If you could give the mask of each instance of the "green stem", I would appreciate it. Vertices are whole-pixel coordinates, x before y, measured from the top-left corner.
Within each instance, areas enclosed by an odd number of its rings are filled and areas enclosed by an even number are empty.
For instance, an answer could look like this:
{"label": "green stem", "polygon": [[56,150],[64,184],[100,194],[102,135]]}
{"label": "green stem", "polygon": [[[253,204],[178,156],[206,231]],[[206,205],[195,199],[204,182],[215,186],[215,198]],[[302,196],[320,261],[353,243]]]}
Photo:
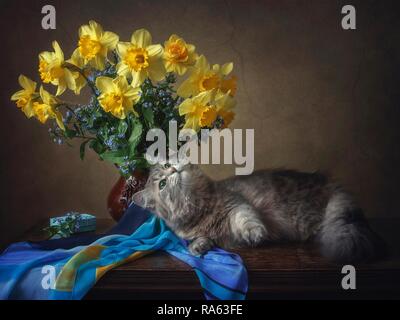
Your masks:
{"label": "green stem", "polygon": [[65,106],[77,119],[77,116],[74,110],[70,107],[66,105]]}
{"label": "green stem", "polygon": [[76,138],[91,140],[97,140],[96,138],[84,136],[85,135],[77,135],[73,137]]}

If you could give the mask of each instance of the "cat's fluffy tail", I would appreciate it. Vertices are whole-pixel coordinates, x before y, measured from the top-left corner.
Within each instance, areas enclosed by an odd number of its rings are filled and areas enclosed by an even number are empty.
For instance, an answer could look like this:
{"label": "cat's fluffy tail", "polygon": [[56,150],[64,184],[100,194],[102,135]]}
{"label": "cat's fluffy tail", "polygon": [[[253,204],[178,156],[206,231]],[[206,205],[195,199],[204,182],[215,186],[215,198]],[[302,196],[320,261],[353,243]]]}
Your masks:
{"label": "cat's fluffy tail", "polygon": [[336,262],[347,263],[371,261],[383,257],[386,253],[386,246],[383,240],[374,232],[370,228],[360,208],[355,204],[350,195],[342,191],[338,190],[333,193],[326,208],[323,221],[317,237],[320,245],[322,254],[331,260]]}

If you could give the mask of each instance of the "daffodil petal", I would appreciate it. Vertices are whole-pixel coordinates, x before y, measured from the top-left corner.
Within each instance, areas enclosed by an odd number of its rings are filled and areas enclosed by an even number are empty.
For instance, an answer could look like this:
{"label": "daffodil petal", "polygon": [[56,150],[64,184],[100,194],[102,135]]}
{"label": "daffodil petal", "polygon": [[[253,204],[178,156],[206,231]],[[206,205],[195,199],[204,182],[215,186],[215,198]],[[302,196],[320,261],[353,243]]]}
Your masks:
{"label": "daffodil petal", "polygon": [[102,93],[106,93],[111,92],[114,90],[114,86],[113,79],[109,77],[103,76],[101,76],[96,79],[96,86]]}
{"label": "daffodil petal", "polygon": [[77,95],[79,95],[82,88],[86,85],[86,81],[84,77],[80,75],[79,75],[77,79],[75,81],[75,86],[74,93]]}
{"label": "daffodil petal", "polygon": [[178,108],[179,108],[179,113],[180,115],[184,115],[190,113],[191,113],[195,110],[195,106],[191,100],[192,99],[186,99],[180,104]]}
{"label": "daffodil petal", "polygon": [[34,92],[36,89],[37,83],[33,81],[27,77],[21,74],[18,79],[19,83],[21,86],[21,87],[30,92]]}
{"label": "daffodil petal", "polygon": [[16,101],[20,99],[21,98],[26,97],[26,90],[20,90],[16,92],[10,97],[11,101]]}
{"label": "daffodil petal", "polygon": [[103,29],[102,26],[95,21],[94,20],[90,20],[89,22],[89,26],[91,30],[92,35],[95,35],[96,38],[99,39],[103,33]]}
{"label": "daffodil petal", "polygon": [[113,80],[114,85],[118,87],[123,91],[129,90],[129,85],[125,77],[123,76],[119,76]]}
{"label": "daffodil petal", "polygon": [[132,99],[134,103],[138,102],[140,99],[140,94],[141,92],[140,87],[135,87],[130,86],[130,88],[125,92],[125,96],[130,99]]}
{"label": "daffodil petal", "polygon": [[196,63],[196,68],[200,69],[209,70],[210,68],[210,66],[207,60],[204,55],[201,55],[198,59]]}
{"label": "daffodil petal", "polygon": [[175,64],[174,66],[174,70],[177,74],[181,76],[185,74],[187,70],[187,67],[185,65],[179,64]]}
{"label": "daffodil petal", "polygon": [[116,67],[116,68],[118,75],[122,75],[123,76],[129,78],[131,77],[131,72],[129,68],[125,63],[121,62],[119,62]]}
{"label": "daffodil petal", "polygon": [[190,44],[186,44],[186,46],[190,55],[192,53],[194,52],[196,47],[195,46],[195,45]]}
{"label": "daffodil petal", "polygon": [[141,85],[145,79],[146,77],[146,73],[142,71],[137,72],[133,71],[132,72],[132,77],[131,86],[136,87]]}
{"label": "daffodil petal", "polygon": [[232,72],[233,68],[233,64],[231,61],[230,63],[226,63],[223,65],[222,66],[220,70],[222,74],[226,76],[227,75],[231,72]]}
{"label": "daffodil petal", "polygon": [[89,25],[82,25],[79,29],[79,38],[81,38],[81,37],[86,35],[90,36],[94,36],[94,32],[93,34],[92,30]]}
{"label": "daffodil petal", "polygon": [[155,45],[151,45],[146,48],[146,50],[149,56],[152,57],[161,58],[163,53],[163,49],[161,45],[157,44]]}
{"label": "daffodil petal", "polygon": [[152,38],[150,33],[148,30],[144,29],[139,29],[134,32],[131,37],[131,42],[141,48],[145,48],[152,44]]}
{"label": "daffodil petal", "polygon": [[214,90],[208,90],[210,91],[205,91],[200,93],[192,99],[197,103],[203,105],[205,105],[210,102],[213,98],[215,94]]}
{"label": "daffodil petal", "polygon": [[184,129],[192,129],[197,132],[200,129],[199,120],[197,117],[191,116],[186,119],[186,122],[183,128]]}
{"label": "daffodil petal", "polygon": [[148,73],[149,77],[152,81],[160,81],[164,79],[166,74],[166,70],[162,60],[160,59],[153,59],[155,58],[151,59],[148,69]]}
{"label": "daffodil petal", "polygon": [[49,100],[48,97],[49,93],[44,89],[42,85],[41,85],[39,90],[40,96],[44,103],[47,104],[48,100]]}
{"label": "daffodil petal", "polygon": [[229,93],[223,94],[219,91],[216,96],[215,99],[215,103],[217,106],[218,110],[225,110],[227,111],[233,109],[236,103],[235,99],[233,98],[232,97]]}
{"label": "daffodil petal", "polygon": [[126,54],[127,50],[131,45],[131,43],[127,42],[119,42],[116,47],[117,49],[117,53],[122,59]]}
{"label": "daffodil petal", "polygon": [[125,112],[122,111],[124,110],[120,110],[112,112],[113,115],[118,118],[122,120],[126,118],[126,116]]}
{"label": "daffodil petal", "polygon": [[100,43],[101,41],[101,44],[111,50],[115,49],[116,46],[119,40],[119,39],[118,35],[112,32],[108,31],[106,31],[101,38]]}
{"label": "daffodil petal", "polygon": [[80,68],[82,68],[84,66],[84,62],[80,54],[79,49],[78,47],[77,50],[76,48],[68,61],[67,59],[67,62],[72,64]]}
{"label": "daffodil petal", "polygon": [[75,90],[76,86],[75,82],[75,78],[73,74],[69,69],[65,68],[64,70],[66,83],[68,88],[71,90]]}
{"label": "daffodil petal", "polygon": [[220,71],[220,65],[219,64],[215,64],[212,66],[212,69],[215,73],[219,73]]}
{"label": "daffodil petal", "polygon": [[54,52],[53,54],[53,52],[45,51],[44,51],[39,54],[39,59],[46,61],[54,60],[53,59]]}
{"label": "daffodil petal", "polygon": [[40,96],[44,103],[50,106],[55,106],[53,105],[57,104],[57,99],[47,91],[41,85],[40,90]]}
{"label": "daffodil petal", "polygon": [[67,87],[64,81],[60,81],[59,85],[58,83],[57,93],[56,91],[56,96],[58,96],[62,95],[65,91]]}
{"label": "daffodil petal", "polygon": [[65,131],[65,127],[63,121],[63,119],[61,113],[56,111],[55,114],[55,118],[58,125],[63,131]]}
{"label": "daffodil petal", "polygon": [[179,35],[173,34],[169,37],[169,41],[172,42],[173,42],[179,39],[181,37],[177,36]]}
{"label": "daffodil petal", "polygon": [[177,91],[177,94],[181,97],[186,98],[190,97],[193,93],[193,86],[190,78],[188,78],[180,85]]}
{"label": "daffodil petal", "polygon": [[92,59],[93,66],[97,69],[101,71],[104,70],[105,66],[105,57],[102,57],[98,55]]}
{"label": "daffodil petal", "polygon": [[166,60],[164,60],[164,65],[167,72],[173,72],[174,70],[174,66],[170,61]]}
{"label": "daffodil petal", "polygon": [[59,45],[57,41],[53,41],[52,45],[54,49],[55,56],[58,60],[63,61],[64,61],[64,54]]}
{"label": "daffodil petal", "polygon": [[33,112],[32,102],[30,102],[32,101],[28,102],[26,106],[23,109],[23,111],[25,115],[28,118],[32,118],[30,117],[34,116],[34,110]]}

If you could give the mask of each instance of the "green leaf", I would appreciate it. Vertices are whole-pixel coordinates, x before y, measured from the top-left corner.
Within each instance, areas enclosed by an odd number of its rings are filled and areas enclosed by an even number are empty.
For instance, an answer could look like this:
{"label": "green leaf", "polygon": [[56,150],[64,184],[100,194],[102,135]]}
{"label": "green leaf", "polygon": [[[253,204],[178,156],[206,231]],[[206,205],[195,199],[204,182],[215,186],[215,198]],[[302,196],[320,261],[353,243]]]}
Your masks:
{"label": "green leaf", "polygon": [[131,121],[132,130],[128,142],[129,140],[129,156],[131,157],[135,154],[137,145],[138,145],[141,139],[143,128],[142,124],[141,123],[137,118],[133,118]]}
{"label": "green leaf", "polygon": [[98,140],[91,140],[90,144],[89,142],[89,147],[94,150],[97,154],[100,154],[104,152],[105,148]]}
{"label": "green leaf", "polygon": [[123,150],[111,151],[107,151],[103,153],[100,154],[100,158],[106,161],[119,165],[125,162],[125,158],[126,158],[128,154],[127,150],[121,149]]}
{"label": "green leaf", "polygon": [[149,164],[145,158],[141,157],[142,158],[139,158],[133,161],[132,162],[136,168],[141,169],[145,169],[149,168]]}
{"label": "green leaf", "polygon": [[81,129],[81,127],[80,129],[76,123],[74,123],[73,126],[75,128],[76,132],[82,134],[83,136],[83,133]]}
{"label": "green leaf", "polygon": [[74,130],[67,128],[65,128],[64,134],[66,138],[70,138],[70,139],[74,138],[77,134],[78,133]]}
{"label": "green leaf", "polygon": [[124,135],[126,132],[128,128],[128,124],[124,121],[126,120],[121,120],[118,125],[118,129],[117,130],[119,135]]}
{"label": "green leaf", "polygon": [[80,146],[80,156],[81,160],[84,160],[85,153],[85,149],[87,144],[90,140],[85,140],[87,141],[82,142]]}
{"label": "green leaf", "polygon": [[142,108],[142,112],[145,120],[146,120],[147,123],[149,128],[155,127],[154,126],[154,114],[152,109],[150,108]]}

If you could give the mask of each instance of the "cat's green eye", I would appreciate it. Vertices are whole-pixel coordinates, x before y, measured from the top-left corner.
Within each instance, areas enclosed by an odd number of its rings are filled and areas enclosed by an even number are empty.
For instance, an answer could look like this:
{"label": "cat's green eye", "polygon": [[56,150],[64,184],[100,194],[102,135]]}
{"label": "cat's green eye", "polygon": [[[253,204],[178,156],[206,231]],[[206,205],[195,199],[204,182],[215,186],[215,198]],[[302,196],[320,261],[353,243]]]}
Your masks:
{"label": "cat's green eye", "polygon": [[167,169],[171,167],[171,164],[167,163],[164,165],[165,170],[166,169]]}
{"label": "cat's green eye", "polygon": [[166,179],[162,179],[159,183],[159,189],[162,190],[166,185]]}

